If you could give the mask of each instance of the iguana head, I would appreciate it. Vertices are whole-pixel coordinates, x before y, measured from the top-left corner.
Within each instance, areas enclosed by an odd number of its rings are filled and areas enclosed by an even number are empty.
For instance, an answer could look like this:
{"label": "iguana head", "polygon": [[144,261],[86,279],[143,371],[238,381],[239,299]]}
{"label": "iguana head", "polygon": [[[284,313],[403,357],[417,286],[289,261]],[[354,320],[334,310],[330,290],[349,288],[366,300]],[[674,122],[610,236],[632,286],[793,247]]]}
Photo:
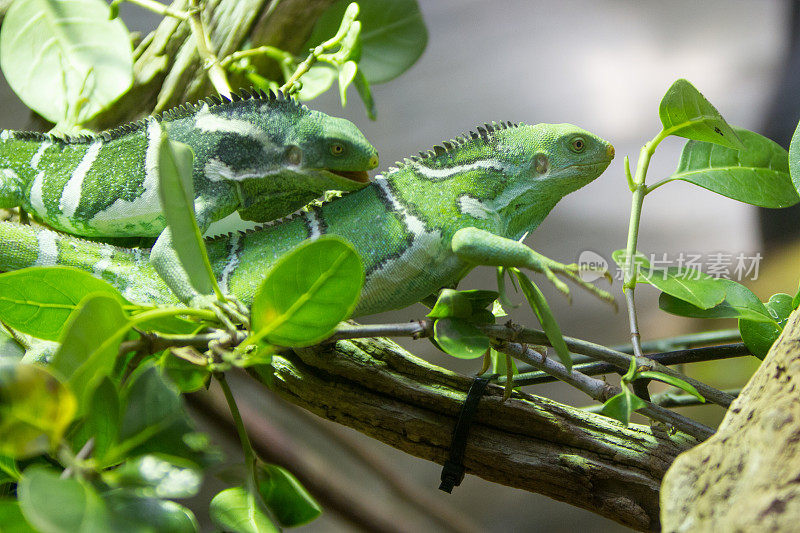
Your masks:
{"label": "iguana head", "polygon": [[309,175],[313,174],[321,181],[330,182],[326,190],[336,189],[348,191],[359,188],[369,182],[367,171],[376,168],[379,162],[377,151],[353,123],[345,119],[329,116],[312,110],[300,118],[300,123],[294,128],[293,153],[289,155],[297,172]]}
{"label": "iguana head", "polygon": [[505,220],[509,237],[516,238],[536,227],[561,198],[591,182],[606,169],[614,157],[614,148],[610,143],[591,133],[571,124],[538,124],[509,127],[493,132],[494,151],[504,169],[502,190],[492,202]]}

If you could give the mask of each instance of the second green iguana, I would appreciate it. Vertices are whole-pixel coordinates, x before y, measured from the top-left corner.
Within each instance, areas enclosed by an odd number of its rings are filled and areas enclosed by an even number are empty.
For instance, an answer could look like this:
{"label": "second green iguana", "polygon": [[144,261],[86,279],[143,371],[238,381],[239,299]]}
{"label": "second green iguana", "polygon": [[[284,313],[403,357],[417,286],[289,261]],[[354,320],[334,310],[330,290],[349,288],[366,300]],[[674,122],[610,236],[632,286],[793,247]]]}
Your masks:
{"label": "second green iguana", "polygon": [[[210,239],[206,243],[214,271],[223,290],[249,305],[272,264],[295,245],[324,234],[337,235],[352,243],[364,262],[366,279],[355,316],[408,306],[461,279],[475,265],[491,265],[527,268],[544,273],[564,293],[568,287],[554,274],[561,274],[606,300],[611,296],[580,279],[575,266],[562,265],[539,254],[517,240],[537,227],[561,198],[594,180],[606,169],[614,155],[614,148],[604,140],[571,124],[518,125],[506,123],[488,125],[398,164],[364,188],[251,231]],[[146,258],[148,250],[122,248],[80,240],[51,231],[0,222],[0,271],[39,265],[67,265],[80,268],[112,283],[132,302],[152,305],[192,301],[198,293],[187,283],[172,294]],[[181,268],[176,262],[165,266],[169,269]]]}

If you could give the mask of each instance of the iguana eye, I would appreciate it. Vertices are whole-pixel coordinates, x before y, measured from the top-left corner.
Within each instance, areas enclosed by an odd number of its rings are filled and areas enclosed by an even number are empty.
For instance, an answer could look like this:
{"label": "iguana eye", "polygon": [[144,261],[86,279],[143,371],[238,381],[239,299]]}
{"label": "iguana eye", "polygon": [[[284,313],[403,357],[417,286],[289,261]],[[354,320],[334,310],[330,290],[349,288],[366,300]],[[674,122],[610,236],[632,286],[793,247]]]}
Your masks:
{"label": "iguana eye", "polygon": [[339,156],[343,154],[345,150],[344,146],[340,143],[335,143],[330,144],[330,150],[332,155],[337,156]]}
{"label": "iguana eye", "polygon": [[546,173],[549,167],[549,162],[547,156],[543,154],[537,154],[535,158],[535,169],[538,174],[542,174]]}
{"label": "iguana eye", "polygon": [[572,151],[576,153],[581,153],[586,148],[586,143],[582,137],[577,137],[572,139],[569,146]]}
{"label": "iguana eye", "polygon": [[296,166],[300,165],[302,161],[302,152],[300,148],[293,145],[289,147],[289,148],[286,154],[286,159],[287,163]]}

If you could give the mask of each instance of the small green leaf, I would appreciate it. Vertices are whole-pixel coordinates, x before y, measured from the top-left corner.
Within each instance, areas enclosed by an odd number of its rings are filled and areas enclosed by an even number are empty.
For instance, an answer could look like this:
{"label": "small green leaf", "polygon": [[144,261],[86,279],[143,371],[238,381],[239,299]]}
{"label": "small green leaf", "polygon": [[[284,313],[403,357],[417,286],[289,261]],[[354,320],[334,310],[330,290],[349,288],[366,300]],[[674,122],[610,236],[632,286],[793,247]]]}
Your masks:
{"label": "small green leaf", "polygon": [[200,488],[202,478],[197,466],[180,458],[167,456],[159,454],[148,454],[125,462],[119,467],[106,473],[103,478],[110,485],[127,489],[135,489],[135,495],[151,498],[187,498],[196,495]]}
{"label": "small green leaf", "polygon": [[207,268],[208,261],[204,243],[194,213],[194,192],[192,172],[193,153],[191,148],[185,144],[169,140],[162,126],[157,121],[149,122],[159,128],[161,132],[157,169],[160,200],[171,236],[171,241],[177,255],[193,287],[201,294],[212,294],[217,282],[210,274]]}
{"label": "small green leaf", "polygon": [[647,379],[660,381],[666,383],[683,390],[694,396],[703,403],[705,403],[705,398],[698,392],[694,386],[679,378],[656,371],[643,371],[636,374],[636,379]]}
{"label": "small green leaf", "polygon": [[69,533],[95,531],[111,531],[108,512],[99,496],[89,483],[75,478],[60,478],[60,473],[50,468],[34,465],[25,470],[18,486],[18,496],[23,515],[30,524],[43,533]]}
{"label": "small green leaf", "polygon": [[462,291],[446,288],[441,290],[434,306],[426,317],[433,318],[440,318],[451,317],[468,319],[473,313],[473,308],[470,300]]}
{"label": "small green leaf", "polygon": [[[374,84],[387,82],[404,72],[416,62],[426,47],[428,34],[416,0],[359,0],[359,17],[361,24],[360,40],[361,46],[359,69],[363,71],[368,82]],[[350,0],[339,0],[323,13],[316,23],[305,48],[312,48],[335,35]]]}
{"label": "small green leaf", "polygon": [[103,293],[88,295],[81,303],[75,313],[71,315],[51,364],[51,368],[64,378],[78,399],[79,412],[84,413],[88,407],[92,391],[104,377],[110,375],[117,359],[118,351],[123,335],[129,329],[129,323],[118,300]]}
{"label": "small green leaf", "polygon": [[800,122],[798,125],[793,135],[791,142],[788,156],[790,176],[796,191],[800,194]]}
{"label": "small green leaf", "polygon": [[659,114],[665,134],[679,136],[690,139],[718,144],[734,149],[743,149],[744,145],[733,130],[709,101],[690,83],[684,79],[678,79],[668,90],[662,99],[659,108]]}
{"label": "small green leaf", "polygon": [[375,121],[377,117],[377,109],[371,90],[369,83],[360,68],[356,73],[354,78],[353,83],[365,107],[368,118]]}
{"label": "small green leaf", "polygon": [[349,60],[342,65],[339,69],[338,75],[339,93],[342,107],[345,107],[347,99],[346,94],[347,89],[352,82],[355,76],[357,70],[357,66],[355,62],[351,60]]}
{"label": "small green leaf", "polygon": [[94,438],[92,457],[101,461],[107,452],[116,442],[119,430],[120,409],[118,392],[115,383],[106,376],[99,383],[92,394],[84,420],[72,438],[73,448],[76,453],[90,438]]}
{"label": "small green leaf", "polygon": [[767,309],[761,302],[755,294],[744,286],[731,280],[720,278],[715,281],[725,288],[725,297],[722,302],[715,306],[707,309],[700,308],[666,293],[662,293],[659,298],[659,308],[669,313],[681,316],[697,318],[742,318],[759,322],[776,323]]}
{"label": "small green leaf", "polygon": [[736,132],[746,148],[739,150],[715,144],[694,140],[686,142],[677,171],[668,180],[682,180],[702,187],[727,197],[746,203],[769,208],[780,208],[792,206],[800,201],[789,174],[788,156],[786,150],[772,140],[753,132],[736,128]]}
{"label": "small green leaf", "polygon": [[172,351],[165,351],[159,360],[159,365],[173,383],[177,386],[181,393],[195,392],[207,388],[210,378],[210,373],[205,367],[206,360],[203,358],[203,365],[200,366],[180,357],[176,356]]}
{"label": "small green leaf", "polygon": [[0,478],[16,482],[20,477],[20,473],[17,467],[16,462],[13,458],[5,455],[0,455]]}
{"label": "small green leaf", "polygon": [[490,352],[491,362],[491,373],[503,376],[507,375],[508,368],[507,367],[507,362],[510,361],[511,365],[512,375],[518,374],[518,370],[514,360],[510,358],[505,354],[497,352],[493,348]]}
{"label": "small green leaf", "polygon": [[119,291],[105,281],[96,278],[86,272],[70,267],[33,267],[0,274],[0,319],[12,328],[41,339],[56,341],[60,339],[66,322],[71,313],[77,308],[82,299],[91,293],[103,293],[125,302]]}
{"label": "small green leaf", "polygon": [[787,294],[780,293],[772,296],[765,306],[776,323],[760,322],[743,319],[739,320],[738,326],[743,341],[752,354],[762,360],[782,332],[789,316],[794,311],[793,298]]}
{"label": "small green leaf", "polygon": [[272,512],[279,524],[284,527],[297,527],[312,521],[322,514],[322,508],[295,477],[287,470],[277,465],[267,464],[259,467],[259,485],[258,490],[267,506]]}
{"label": "small green leaf", "polygon": [[2,524],[2,533],[37,533],[35,529],[26,521],[23,515],[18,500],[0,499],[0,524]]}
{"label": "small green leaf", "polygon": [[107,508],[111,515],[111,528],[107,531],[165,532],[176,533],[195,533],[199,530],[199,526],[193,513],[188,509],[172,501],[153,498],[144,498],[127,491],[112,491],[102,495]]}
{"label": "small green leaf", "polygon": [[279,529],[270,519],[258,503],[254,494],[243,487],[233,487],[218,493],[211,501],[209,511],[212,521],[223,530],[228,530],[238,533],[279,533]]}
{"label": "small green leaf", "polygon": [[305,241],[279,259],[269,272],[254,298],[251,315],[252,327],[256,337],[265,339],[271,344],[294,347],[311,345],[330,336],[339,322],[348,318],[357,304],[364,281],[364,271],[360,257],[350,244],[340,238],[332,236],[323,236],[315,240]]}
{"label": "small green leaf", "polygon": [[440,349],[452,356],[463,359],[471,359],[483,356],[490,346],[489,338],[469,322],[456,318],[441,318],[434,321],[434,339]]}
{"label": "small green leaf", "polygon": [[[25,458],[51,451],[61,440],[76,412],[76,400],[71,391],[60,382],[44,368],[37,365],[0,363],[0,452],[5,456],[17,458]],[[4,457],[4,466],[8,460]]]}
{"label": "small green leaf", "polygon": [[604,404],[601,414],[617,420],[627,426],[630,421],[631,414],[635,411],[646,406],[646,402],[633,394],[624,386],[623,391],[609,399]]}
{"label": "small green leaf", "polygon": [[[652,266],[644,254],[637,252],[635,259],[638,270],[637,281],[649,283],[664,292],[702,309],[708,309],[722,302],[725,296],[725,286],[709,275],[693,269],[680,269],[673,267],[667,268]],[[612,253],[613,260],[623,269],[627,267],[626,262],[627,252],[623,248]]]}
{"label": "small green leaf", "polygon": [[312,66],[300,79],[302,86],[297,96],[299,100],[304,101],[313,100],[330,88],[333,82],[337,77],[337,72],[328,65],[321,64]]}
{"label": "small green leaf", "polygon": [[72,0],[68,2],[52,0],[26,0],[13,2],[4,19],[0,36],[0,66],[8,83],[25,104],[49,121],[68,127],[84,123],[109,106],[131,87],[133,80],[133,64],[131,39],[121,19],[109,20],[109,7],[101,0]]}
{"label": "small green leaf", "polygon": [[515,268],[512,270],[519,282],[523,293],[525,296],[555,351],[562,363],[568,371],[572,369],[572,358],[563,338],[560,328],[548,305],[544,296],[538,288],[527,276]]}

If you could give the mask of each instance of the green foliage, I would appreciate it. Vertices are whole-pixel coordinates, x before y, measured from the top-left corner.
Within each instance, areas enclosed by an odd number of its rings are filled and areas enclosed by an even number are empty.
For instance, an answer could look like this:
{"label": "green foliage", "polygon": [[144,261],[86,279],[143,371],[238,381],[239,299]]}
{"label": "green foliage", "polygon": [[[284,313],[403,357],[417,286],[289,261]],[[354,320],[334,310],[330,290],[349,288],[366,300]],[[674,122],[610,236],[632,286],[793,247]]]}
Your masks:
{"label": "green foliage", "polygon": [[[0,363],[0,452],[6,456],[17,458],[26,458],[52,451],[61,440],[76,412],[76,400],[72,392],[46,369],[36,365]],[[16,469],[7,457],[3,459],[8,474],[14,474]]]}
{"label": "green foliage", "polygon": [[161,134],[158,152],[158,167],[159,193],[163,210],[172,239],[171,243],[193,287],[201,294],[220,293],[210,267],[201,233],[194,215],[194,191],[192,177],[192,164],[193,156],[191,148],[187,145],[169,140],[162,126],[158,124]]}
{"label": "green foliage", "polygon": [[678,79],[668,90],[662,99],[659,108],[659,115],[663,127],[662,136],[673,135],[695,140],[718,144],[733,149],[741,150],[745,148],[738,136],[722,117],[713,105],[690,83],[684,79]]}
{"label": "green foliage", "polygon": [[60,339],[66,322],[71,313],[78,308],[80,301],[90,293],[103,293],[124,302],[118,290],[106,282],[98,279],[86,272],[70,267],[33,267],[0,274],[0,321],[17,330],[41,339],[56,341]]}
{"label": "green foliage", "polygon": [[0,68],[15,93],[32,109],[63,130],[68,130],[87,121],[109,106],[130,88],[133,81],[133,65],[131,41],[124,25],[119,19],[109,20],[108,6],[101,0],[73,0],[69,2],[54,0],[27,0],[14,2],[5,16],[0,34]]}
{"label": "green foliage", "polygon": [[494,322],[494,315],[487,308],[495,302],[499,295],[497,291],[477,290],[458,291],[451,289],[442,289],[431,311],[427,316],[434,319],[434,335],[432,340],[435,346],[452,356],[463,359],[471,359],[483,356],[490,347],[490,339],[482,332],[475,326],[481,324],[489,324]]}
{"label": "green foliage", "polygon": [[73,436],[74,449],[76,453],[91,439],[93,439],[93,456],[102,462],[111,448],[116,442],[119,431],[120,415],[121,408],[117,386],[108,376],[104,376],[92,393],[86,411],[86,415]]}
{"label": "green foliage", "polygon": [[[416,0],[358,0],[361,29],[358,64],[359,70],[363,72],[365,81],[371,84],[388,82],[403,73],[415,63],[424,51],[427,43],[427,31]],[[319,18],[305,47],[310,48],[335,34],[350,0],[339,0]]]}
{"label": "green foliage", "polygon": [[681,316],[700,318],[742,318],[759,322],[774,322],[774,320],[756,295],[742,285],[724,278],[706,280],[710,284],[716,284],[725,288],[725,298],[718,304],[712,307],[703,309],[681,299],[666,293],[661,294],[659,300],[659,307],[664,311]]}
{"label": "green foliage", "polygon": [[736,149],[716,144],[694,140],[686,142],[677,171],[665,181],[678,180],[686,181],[733,199],[758,206],[770,208],[784,208],[795,204],[800,200],[789,175],[788,153],[782,147],[773,141],[756,133],[742,129],[734,129],[744,145],[744,149]]}
{"label": "green foliage", "polygon": [[0,523],[3,526],[2,531],[5,533],[37,533],[35,529],[26,521],[23,515],[18,500],[0,499]]}
{"label": "green foliage", "polygon": [[464,359],[471,359],[483,356],[490,347],[490,342],[489,338],[468,321],[456,318],[439,318],[434,323],[434,339],[438,347],[453,357]]}
{"label": "green foliage", "polygon": [[701,403],[705,403],[705,399],[696,389],[696,388],[687,382],[679,378],[657,371],[643,371],[639,372],[636,372],[633,379],[647,379],[660,381],[671,385],[687,392],[698,399]]}
{"label": "green foliage", "polygon": [[293,475],[288,470],[276,465],[259,465],[259,482],[258,491],[265,504],[272,512],[278,523],[283,527],[297,527],[316,519],[322,512],[322,508]]}
{"label": "green foliage", "polygon": [[81,303],[75,313],[70,316],[59,348],[53,358],[51,368],[65,379],[78,400],[79,412],[83,413],[88,407],[91,394],[100,381],[113,370],[122,336],[128,329],[130,325],[118,300],[105,294],[89,294]]}
{"label": "green foliage", "polygon": [[271,268],[253,300],[251,319],[254,336],[243,344],[254,343],[262,339],[272,344],[283,346],[307,346],[318,342],[331,335],[338,323],[350,316],[358,301],[364,281],[364,269],[360,258],[351,245],[342,239],[334,236],[323,236],[316,240],[304,242],[282,257]]}
{"label": "green foliage", "polygon": [[752,354],[761,359],[765,357],[767,353],[782,332],[789,316],[797,307],[791,296],[784,293],[779,293],[772,296],[765,304],[766,309],[775,321],[775,323],[740,319],[738,325],[743,341]]}
{"label": "green foliage", "polygon": [[104,481],[110,485],[135,491],[136,495],[152,498],[188,498],[196,495],[200,488],[202,478],[197,466],[179,458],[155,454],[147,454],[126,462],[118,468],[110,471],[104,476]]}
{"label": "green foliage", "polygon": [[219,493],[212,499],[209,510],[211,518],[220,528],[238,533],[276,533],[280,531],[273,523],[266,512],[261,506],[255,494],[243,487],[232,487]]}
{"label": "green foliage", "polygon": [[791,179],[796,191],[800,192],[800,124],[799,122],[791,141],[788,158],[789,158],[789,168]]}
{"label": "green foliage", "polygon": [[617,420],[626,425],[629,424],[631,415],[635,411],[646,406],[646,402],[633,394],[627,387],[623,387],[622,392],[612,397],[604,403],[601,413],[604,415]]}

